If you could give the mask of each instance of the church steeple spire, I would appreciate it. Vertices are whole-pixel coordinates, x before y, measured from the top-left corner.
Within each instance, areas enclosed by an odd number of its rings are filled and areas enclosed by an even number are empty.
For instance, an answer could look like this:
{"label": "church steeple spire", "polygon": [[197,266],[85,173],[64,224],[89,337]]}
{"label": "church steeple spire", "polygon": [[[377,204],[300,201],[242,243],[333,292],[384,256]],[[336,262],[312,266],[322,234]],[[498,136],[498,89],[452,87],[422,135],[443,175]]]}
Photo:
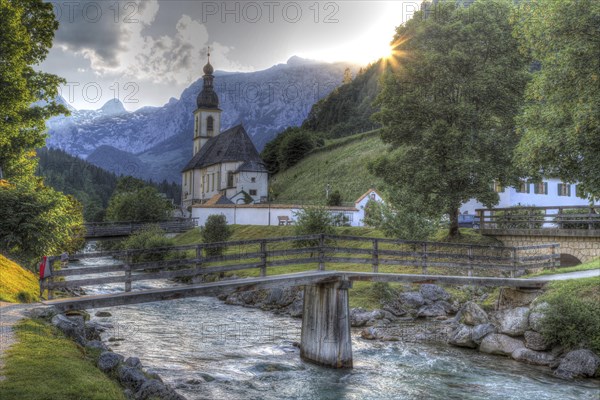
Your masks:
{"label": "church steeple spire", "polygon": [[217,95],[213,87],[213,82],[214,78],[213,74],[214,70],[210,62],[210,48],[208,48],[207,55],[208,60],[206,64],[203,69],[204,74],[203,77],[203,88],[198,96],[197,100],[197,104],[198,108],[218,108],[219,104],[219,100]]}

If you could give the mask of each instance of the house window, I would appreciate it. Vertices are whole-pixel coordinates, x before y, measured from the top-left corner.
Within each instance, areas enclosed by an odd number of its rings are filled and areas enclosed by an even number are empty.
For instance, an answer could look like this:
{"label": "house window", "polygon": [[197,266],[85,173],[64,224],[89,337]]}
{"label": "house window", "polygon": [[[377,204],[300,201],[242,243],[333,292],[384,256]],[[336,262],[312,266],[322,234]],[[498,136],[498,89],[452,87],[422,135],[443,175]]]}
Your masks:
{"label": "house window", "polygon": [[520,181],[516,188],[516,192],[519,193],[530,193],[530,186],[529,182],[522,180],[524,181]]}
{"label": "house window", "polygon": [[207,131],[212,132],[214,129],[214,119],[212,116],[208,116],[206,120],[207,130]]}
{"label": "house window", "polygon": [[493,188],[495,192],[499,193],[503,192],[504,188],[502,186],[499,182],[495,181],[494,184]]}
{"label": "house window", "polygon": [[558,196],[570,196],[571,194],[571,189],[570,184],[560,183],[559,182],[557,186],[558,190]]}
{"label": "house window", "polygon": [[233,171],[228,171],[227,180],[227,187],[229,188],[234,187],[234,175]]}
{"label": "house window", "polygon": [[538,183],[535,183],[534,186],[534,193],[536,194],[540,194],[547,195],[548,193],[548,183],[546,182],[542,182]]}
{"label": "house window", "polygon": [[249,194],[252,196],[256,196],[257,194],[257,190],[249,190]]}
{"label": "house window", "polygon": [[252,177],[251,180],[252,183],[255,183],[256,182],[256,178],[254,177]]}

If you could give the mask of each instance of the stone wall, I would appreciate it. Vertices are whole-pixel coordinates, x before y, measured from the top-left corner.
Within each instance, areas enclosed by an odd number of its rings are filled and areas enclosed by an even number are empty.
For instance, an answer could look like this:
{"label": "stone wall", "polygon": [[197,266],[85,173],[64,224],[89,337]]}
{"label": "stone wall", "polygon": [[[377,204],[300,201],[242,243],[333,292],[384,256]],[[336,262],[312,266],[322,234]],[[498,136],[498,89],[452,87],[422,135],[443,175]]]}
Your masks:
{"label": "stone wall", "polygon": [[562,254],[568,254],[574,256],[583,263],[590,261],[596,258],[600,257],[600,238],[594,237],[570,237],[550,236],[546,237],[536,236],[496,236],[496,238],[502,241],[505,246],[512,247],[528,246],[532,245],[556,243],[560,245],[558,252]]}

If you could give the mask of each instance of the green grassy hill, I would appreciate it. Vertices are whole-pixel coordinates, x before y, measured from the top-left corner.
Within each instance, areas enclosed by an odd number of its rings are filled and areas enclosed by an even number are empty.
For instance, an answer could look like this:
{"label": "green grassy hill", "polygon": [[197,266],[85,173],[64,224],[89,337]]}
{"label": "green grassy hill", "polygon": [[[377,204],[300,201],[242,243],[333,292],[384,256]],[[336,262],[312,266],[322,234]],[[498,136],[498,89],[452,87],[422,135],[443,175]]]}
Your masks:
{"label": "green grassy hill", "polygon": [[39,286],[37,276],[30,271],[23,268],[0,253],[0,301],[11,302],[28,302],[37,301],[39,292]]}
{"label": "green grassy hill", "polygon": [[339,190],[344,203],[352,203],[370,188],[383,188],[382,180],[372,175],[368,170],[369,162],[385,151],[386,146],[381,142],[378,130],[331,141],[300,161],[299,163],[287,170],[279,173],[272,177],[271,187],[275,201],[280,202],[288,202],[321,203],[325,201],[325,189],[328,183],[332,191]]}

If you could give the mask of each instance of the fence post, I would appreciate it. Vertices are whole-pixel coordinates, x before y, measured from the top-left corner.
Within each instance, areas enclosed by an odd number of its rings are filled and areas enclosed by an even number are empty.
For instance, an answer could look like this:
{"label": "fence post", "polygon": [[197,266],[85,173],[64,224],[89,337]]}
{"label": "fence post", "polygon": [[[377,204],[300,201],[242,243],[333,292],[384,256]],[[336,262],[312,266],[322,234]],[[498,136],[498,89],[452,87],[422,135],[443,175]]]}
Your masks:
{"label": "fence post", "polygon": [[324,234],[320,234],[319,243],[319,268],[320,272],[325,270],[324,257],[325,259],[324,252],[325,240],[325,236]]}
{"label": "fence post", "polygon": [[473,276],[473,263],[474,259],[473,252],[473,246],[469,246],[468,249],[468,261],[469,265],[468,270],[468,276],[471,277]]}
{"label": "fence post", "polygon": [[50,272],[50,276],[46,279],[47,283],[48,293],[48,299],[50,300],[54,298],[54,290],[52,286],[54,282],[54,259],[53,257],[49,257],[48,261]]}
{"label": "fence post", "polygon": [[196,260],[197,260],[195,265],[196,267],[196,272],[193,278],[193,281],[195,284],[197,276],[201,275],[201,271],[203,262],[203,245],[199,243],[196,247]]}
{"label": "fence post", "polygon": [[379,260],[378,253],[378,241],[377,239],[373,239],[373,243],[372,264],[373,271],[374,273],[378,273]]}
{"label": "fence post", "polygon": [[422,247],[421,262],[422,268],[422,272],[423,274],[427,274],[427,243],[425,242],[423,242],[421,246]]}
{"label": "fence post", "polygon": [[262,240],[260,243],[261,260],[260,275],[262,277],[266,277],[267,273],[267,244],[266,240]]}
{"label": "fence post", "polygon": [[126,263],[124,267],[125,269],[125,292],[130,292],[131,290],[131,264],[130,266],[131,261],[131,257],[129,251],[126,251],[125,260]]}

